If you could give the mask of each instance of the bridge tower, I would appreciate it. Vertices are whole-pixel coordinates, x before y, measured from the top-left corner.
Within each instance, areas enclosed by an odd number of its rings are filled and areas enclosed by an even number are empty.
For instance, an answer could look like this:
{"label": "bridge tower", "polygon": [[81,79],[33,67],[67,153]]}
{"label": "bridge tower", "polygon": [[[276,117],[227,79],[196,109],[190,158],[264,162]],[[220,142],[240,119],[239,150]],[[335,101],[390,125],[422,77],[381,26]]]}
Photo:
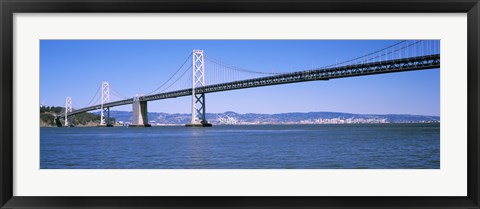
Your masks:
{"label": "bridge tower", "polygon": [[185,125],[188,127],[206,127],[213,126],[207,122],[206,118],[205,101],[205,93],[196,93],[196,88],[203,87],[205,86],[204,55],[204,50],[193,50],[192,59],[192,116],[191,123]]}
{"label": "bridge tower", "polygon": [[104,105],[106,103],[110,102],[110,98],[109,83],[108,81],[102,81],[101,92],[101,114],[100,125],[98,126],[105,126],[109,127],[113,126],[110,123],[110,109],[109,107],[105,108]]}
{"label": "bridge tower", "polygon": [[65,102],[65,126],[68,127],[74,124],[69,124],[68,119],[68,113],[73,111],[72,104],[72,98],[70,97],[66,97]]}

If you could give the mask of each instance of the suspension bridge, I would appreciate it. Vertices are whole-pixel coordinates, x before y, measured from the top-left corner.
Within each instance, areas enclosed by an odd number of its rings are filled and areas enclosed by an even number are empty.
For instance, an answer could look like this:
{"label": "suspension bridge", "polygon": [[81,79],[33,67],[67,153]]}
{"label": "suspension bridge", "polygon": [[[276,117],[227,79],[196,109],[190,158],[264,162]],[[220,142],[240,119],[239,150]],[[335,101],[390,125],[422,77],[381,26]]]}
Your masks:
{"label": "suspension bridge", "polygon": [[[103,81],[95,94],[88,104],[81,108],[74,108],[72,97],[65,97],[65,111],[55,117],[55,121],[58,127],[71,126],[72,116],[89,111],[100,110],[100,126],[110,126],[110,108],[125,105],[132,105],[132,119],[130,127],[149,127],[148,120],[147,102],[152,101],[187,96],[192,96],[191,113],[192,111],[191,122],[185,126],[212,126],[206,119],[206,103],[205,94],[224,91],[301,82],[324,80],[358,76],[440,68],[440,42],[436,40],[411,40],[409,41],[400,41],[394,44],[354,58],[317,68],[286,73],[272,72],[265,72],[237,67],[226,63],[218,59],[206,56],[203,50],[193,50],[184,62],[170,78],[153,91],[145,95],[138,95],[128,98],[114,90],[108,81]],[[64,120],[63,125],[60,119]]]}

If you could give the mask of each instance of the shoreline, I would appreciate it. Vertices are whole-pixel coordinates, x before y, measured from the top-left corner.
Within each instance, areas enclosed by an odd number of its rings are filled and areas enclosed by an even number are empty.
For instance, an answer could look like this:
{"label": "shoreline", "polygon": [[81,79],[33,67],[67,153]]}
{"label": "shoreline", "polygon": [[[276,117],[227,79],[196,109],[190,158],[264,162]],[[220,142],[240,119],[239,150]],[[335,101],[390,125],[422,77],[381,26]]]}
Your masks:
{"label": "shoreline", "polygon": [[[413,124],[440,124],[440,122],[400,122],[396,123],[329,123],[321,124],[323,123],[313,124],[298,124],[300,123],[284,124],[275,123],[269,124],[212,124],[215,126],[262,126],[266,125],[275,126],[279,126],[300,125],[304,125],[308,126],[315,125],[392,125]],[[159,125],[152,125],[152,127],[183,127],[186,125],[184,124],[163,124]],[[89,128],[93,127],[104,128],[108,128],[106,127],[99,127],[95,125],[93,126],[87,126],[81,125],[83,126],[76,126],[73,128]],[[44,126],[43,126],[40,126],[40,128],[70,128],[68,127]],[[124,127],[128,128],[128,126],[119,125],[115,125],[112,127]]]}

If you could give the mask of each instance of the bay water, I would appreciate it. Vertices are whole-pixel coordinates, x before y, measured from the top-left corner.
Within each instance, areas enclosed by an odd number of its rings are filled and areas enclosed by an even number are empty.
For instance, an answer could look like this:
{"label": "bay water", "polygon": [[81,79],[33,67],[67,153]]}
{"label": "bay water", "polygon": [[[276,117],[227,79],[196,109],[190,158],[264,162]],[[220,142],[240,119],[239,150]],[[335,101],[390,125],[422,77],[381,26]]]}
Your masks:
{"label": "bay water", "polygon": [[40,128],[40,169],[47,169],[440,169],[440,123],[392,124],[329,124],[307,125],[220,125],[202,128],[191,128],[180,126],[164,126],[143,128],[113,127]]}

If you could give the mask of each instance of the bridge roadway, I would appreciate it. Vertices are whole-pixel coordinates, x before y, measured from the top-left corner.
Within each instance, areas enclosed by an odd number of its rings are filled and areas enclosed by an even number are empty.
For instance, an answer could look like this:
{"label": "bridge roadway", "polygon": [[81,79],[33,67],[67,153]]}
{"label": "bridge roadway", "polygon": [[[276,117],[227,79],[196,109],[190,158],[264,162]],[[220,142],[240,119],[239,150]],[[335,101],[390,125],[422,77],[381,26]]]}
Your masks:
{"label": "bridge roadway", "polygon": [[[195,89],[195,93],[210,93],[240,89],[283,84],[301,82],[320,80],[326,80],[338,78],[357,76],[388,73],[437,68],[440,68],[440,54],[430,55],[406,58],[360,64],[350,65],[321,69],[301,71],[251,79],[243,80],[212,85],[201,87]],[[192,95],[192,88],[143,96],[138,99],[141,101],[151,101]],[[133,98],[111,102],[103,104],[105,108],[131,104],[133,103]],[[89,111],[101,109],[101,105],[97,105],[74,110],[68,114],[69,116]],[[64,112],[56,117],[65,117]]]}

